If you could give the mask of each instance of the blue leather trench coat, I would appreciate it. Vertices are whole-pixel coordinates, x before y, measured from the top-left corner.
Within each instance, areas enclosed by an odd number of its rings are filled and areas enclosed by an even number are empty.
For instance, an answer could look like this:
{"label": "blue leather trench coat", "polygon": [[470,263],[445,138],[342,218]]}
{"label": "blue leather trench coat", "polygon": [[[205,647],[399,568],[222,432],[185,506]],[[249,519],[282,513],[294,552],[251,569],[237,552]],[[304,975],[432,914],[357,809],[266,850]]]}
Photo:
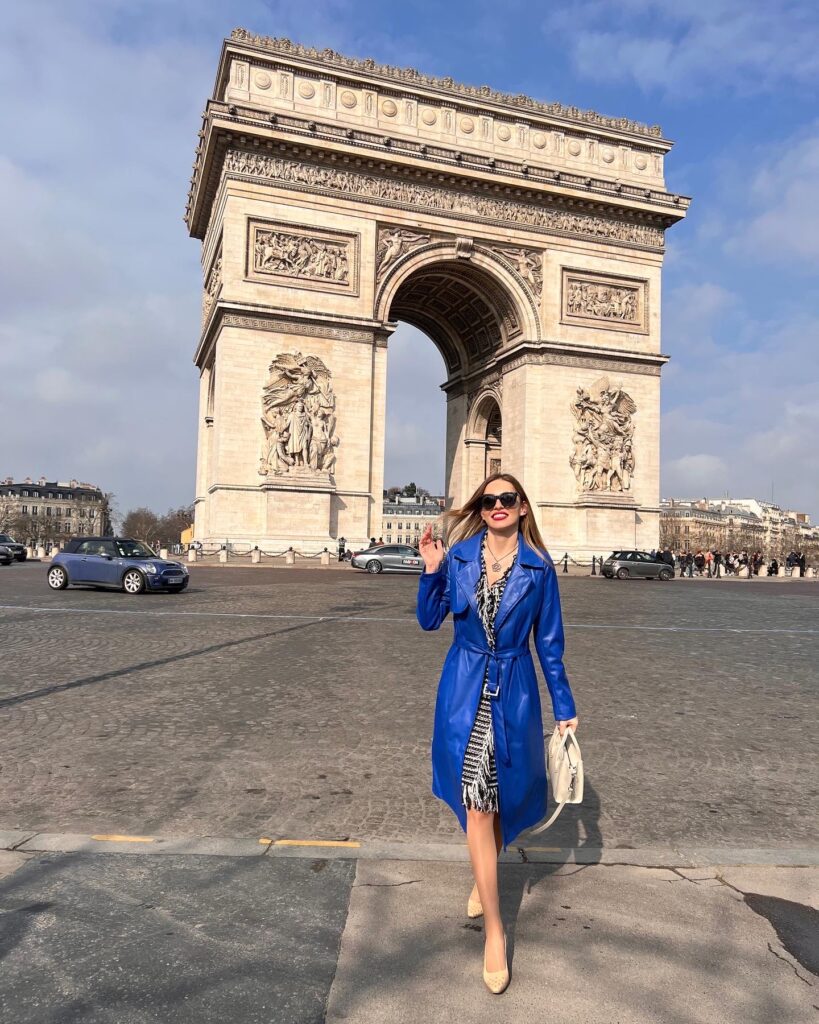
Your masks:
{"label": "blue leather trench coat", "polygon": [[489,649],[474,594],[481,570],[480,553],[483,530],[451,547],[438,570],[420,576],[416,614],[423,630],[437,630],[451,609],[454,622],[454,640],[446,656],[437,694],[432,745],[432,792],[450,806],[466,831],[466,810],[461,800],[461,774],[465,752],[478,707],[487,661],[498,781],[500,825],[504,848],[521,832],[544,818],[547,810],[545,749],[538,682],[529,645],[530,632],[534,632],[535,647],[549,689],[556,721],[575,718],[576,708],[563,664],[564,637],[556,572],[552,560],[533,549],[518,532],[518,555],[511,571],[494,621],[495,651]]}

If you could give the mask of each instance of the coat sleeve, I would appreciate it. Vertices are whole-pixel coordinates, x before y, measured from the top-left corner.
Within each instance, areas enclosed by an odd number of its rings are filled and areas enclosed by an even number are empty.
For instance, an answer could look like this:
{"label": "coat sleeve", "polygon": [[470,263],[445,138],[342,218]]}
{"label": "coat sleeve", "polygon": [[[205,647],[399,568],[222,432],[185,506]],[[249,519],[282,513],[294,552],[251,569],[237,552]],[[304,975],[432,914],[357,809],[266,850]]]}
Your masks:
{"label": "coat sleeve", "polygon": [[429,631],[438,629],[450,610],[449,588],[449,554],[447,553],[438,569],[431,573],[425,571],[420,575],[416,609],[416,617],[423,630]]}
{"label": "coat sleeve", "polygon": [[560,722],[576,717],[575,704],[563,663],[564,643],[564,635],[557,577],[553,564],[549,561],[546,565],[542,602],[534,622],[535,646],[551,698],[555,720]]}

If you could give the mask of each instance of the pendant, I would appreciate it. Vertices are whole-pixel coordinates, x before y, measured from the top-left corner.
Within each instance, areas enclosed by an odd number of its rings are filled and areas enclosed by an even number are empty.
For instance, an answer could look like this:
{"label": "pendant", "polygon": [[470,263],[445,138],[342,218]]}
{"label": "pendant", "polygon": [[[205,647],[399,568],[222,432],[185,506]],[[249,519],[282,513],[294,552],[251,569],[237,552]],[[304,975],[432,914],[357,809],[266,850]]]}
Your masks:
{"label": "pendant", "polygon": [[501,567],[500,563],[496,561],[492,563],[491,567],[494,572],[496,572],[500,571]]}

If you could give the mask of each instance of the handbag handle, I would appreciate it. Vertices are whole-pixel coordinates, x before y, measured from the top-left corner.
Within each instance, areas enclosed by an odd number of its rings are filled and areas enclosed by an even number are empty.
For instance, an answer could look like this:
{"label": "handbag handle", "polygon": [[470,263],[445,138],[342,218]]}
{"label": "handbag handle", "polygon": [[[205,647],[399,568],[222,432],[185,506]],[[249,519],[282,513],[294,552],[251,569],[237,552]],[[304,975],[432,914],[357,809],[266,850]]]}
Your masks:
{"label": "handbag handle", "polygon": [[[578,746],[574,731],[571,727],[567,727],[561,739],[561,743],[567,756],[571,768],[576,770],[578,763],[578,759],[577,752]],[[566,804],[566,800],[560,802],[555,810],[546,822],[531,830],[530,834],[533,835],[544,831],[552,825],[559,815]],[[574,743],[567,744],[570,732]]]}

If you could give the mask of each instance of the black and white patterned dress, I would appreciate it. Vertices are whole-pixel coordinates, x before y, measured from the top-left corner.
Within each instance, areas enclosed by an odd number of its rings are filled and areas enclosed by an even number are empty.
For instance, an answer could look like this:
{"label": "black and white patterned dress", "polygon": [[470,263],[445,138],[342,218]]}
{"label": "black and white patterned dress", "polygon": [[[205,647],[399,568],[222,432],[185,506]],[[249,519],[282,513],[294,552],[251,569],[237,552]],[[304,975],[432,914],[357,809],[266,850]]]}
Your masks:
{"label": "black and white patterned dress", "polygon": [[[498,787],[490,699],[485,691],[489,667],[487,663],[479,705],[466,750],[461,780],[462,788],[462,801],[466,808],[487,812],[498,812]],[[480,551],[481,572],[476,588],[476,601],[489,649],[495,649],[494,621],[509,575],[517,557],[516,553],[501,577],[490,587],[488,582],[484,560],[485,532]]]}

